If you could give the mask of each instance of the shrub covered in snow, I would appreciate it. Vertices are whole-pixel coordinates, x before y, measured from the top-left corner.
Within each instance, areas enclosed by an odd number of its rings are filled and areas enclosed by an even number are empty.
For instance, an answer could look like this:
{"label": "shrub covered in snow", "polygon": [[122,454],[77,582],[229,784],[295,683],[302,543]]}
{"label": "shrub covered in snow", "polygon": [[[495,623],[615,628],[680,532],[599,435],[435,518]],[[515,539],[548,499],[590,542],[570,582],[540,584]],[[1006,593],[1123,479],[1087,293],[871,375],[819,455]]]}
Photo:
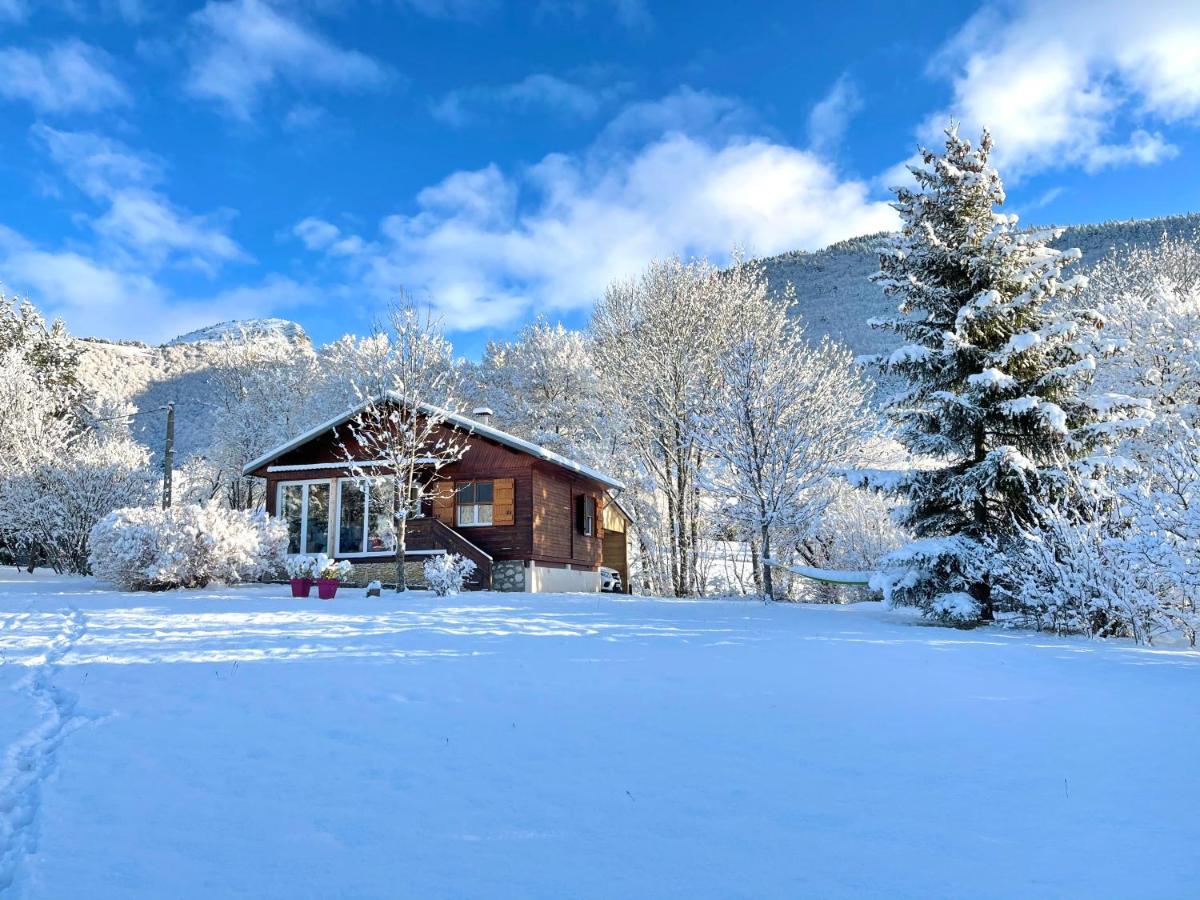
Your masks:
{"label": "shrub covered in snow", "polygon": [[328,580],[342,581],[347,579],[353,570],[353,565],[347,560],[335,561],[322,554],[315,559],[313,570],[317,578]]}
{"label": "shrub covered in snow", "polygon": [[212,582],[233,583],[257,579],[282,568],[287,541],[286,525],[260,511],[229,510],[213,506],[192,505],[168,509],[137,507],[115,510],[92,528],[90,563],[94,574],[126,590],[160,590],[184,587],[202,587]]}
{"label": "shrub covered in snow", "polygon": [[476,567],[474,562],[458,554],[445,554],[432,557],[424,563],[423,570],[425,579],[432,590],[439,596],[455,595],[461,591],[467,578],[474,572]]}
{"label": "shrub covered in snow", "polygon": [[309,556],[302,555],[289,557],[285,563],[286,573],[290,579],[310,579],[314,578],[314,570],[315,558]]}

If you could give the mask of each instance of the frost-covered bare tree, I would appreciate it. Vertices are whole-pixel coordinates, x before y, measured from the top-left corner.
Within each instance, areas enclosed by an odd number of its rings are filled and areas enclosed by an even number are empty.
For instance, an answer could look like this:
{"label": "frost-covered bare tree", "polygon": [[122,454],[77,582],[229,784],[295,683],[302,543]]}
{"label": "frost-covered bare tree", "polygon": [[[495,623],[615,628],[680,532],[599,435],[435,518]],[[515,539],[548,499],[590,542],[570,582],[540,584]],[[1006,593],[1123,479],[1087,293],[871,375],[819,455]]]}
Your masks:
{"label": "frost-covered bare tree", "polygon": [[643,557],[653,587],[682,597],[697,592],[697,551],[702,528],[701,474],[707,430],[711,427],[718,362],[735,315],[731,302],[740,287],[737,276],[731,277],[705,261],[682,262],[678,257],[652,262],[638,278],[611,283],[596,308],[591,325],[597,363],[604,371],[604,408],[617,414],[625,443],[645,478],[648,502],[639,510]]}
{"label": "frost-covered bare tree", "polygon": [[59,323],[47,329],[31,307],[6,304],[0,311],[0,408],[5,410],[5,426],[0,432],[0,546],[25,559],[30,570],[41,561],[60,571],[87,572],[89,532],[96,521],[118,507],[142,502],[153,489],[153,478],[147,466],[148,453],[131,439],[122,422],[104,422],[88,404],[74,377],[75,347]]}
{"label": "frost-covered bare tree", "polygon": [[349,439],[342,439],[340,449],[355,479],[374,479],[386,485],[392,521],[397,593],[406,590],[405,565],[407,521],[432,491],[434,478],[439,469],[462,458],[469,446],[464,433],[447,427],[448,417],[457,411],[458,375],[450,342],[445,338],[439,322],[428,309],[421,309],[404,297],[391,309],[385,341],[378,333],[370,346],[388,348],[375,369],[359,371],[353,386],[362,410],[348,423]]}
{"label": "frost-covered bare tree", "polygon": [[1156,246],[1118,249],[1092,269],[1084,299],[1105,314],[1108,332],[1125,344],[1124,352],[1099,371],[1099,379],[1114,390],[1137,394],[1152,400],[1155,416],[1148,428],[1124,439],[1121,449],[1133,463],[1120,488],[1123,514],[1108,537],[1111,547],[1123,549],[1122,570],[1152,584],[1162,621],[1194,643],[1200,630],[1200,339],[1200,234],[1185,237],[1163,237]]}
{"label": "frost-covered bare tree", "polygon": [[833,496],[834,481],[841,481],[840,472],[870,433],[873,417],[866,411],[868,387],[847,348],[826,339],[811,344],[792,307],[792,294],[773,298],[759,269],[749,263],[729,272],[725,289],[734,288],[730,299],[735,312],[716,361],[715,402],[710,426],[702,440],[708,457],[708,487],[720,502],[721,518],[757,545],[763,564],[755,578],[769,599],[779,596],[773,564],[791,561],[804,538],[813,534]]}
{"label": "frost-covered bare tree", "polygon": [[348,335],[321,347],[318,353],[319,365],[323,378],[318,390],[319,404],[328,410],[340,410],[356,404],[361,386],[386,381],[386,374],[395,363],[394,350],[388,330],[378,325],[371,333],[364,336]]}
{"label": "frost-covered bare tree", "polygon": [[600,462],[609,441],[599,395],[599,381],[587,335],[540,319],[525,327],[514,341],[490,341],[479,364],[471,372],[471,390],[477,401],[493,410],[502,428],[566,456],[594,463]]}
{"label": "frost-covered bare tree", "polygon": [[262,480],[242,476],[242,466],[315,422],[322,414],[315,409],[315,395],[321,378],[316,356],[308,344],[299,344],[281,335],[251,337],[245,334],[224,336],[211,378],[213,410],[212,442],[202,455],[210,466],[209,477],[216,496],[232,509],[254,509],[264,502]]}

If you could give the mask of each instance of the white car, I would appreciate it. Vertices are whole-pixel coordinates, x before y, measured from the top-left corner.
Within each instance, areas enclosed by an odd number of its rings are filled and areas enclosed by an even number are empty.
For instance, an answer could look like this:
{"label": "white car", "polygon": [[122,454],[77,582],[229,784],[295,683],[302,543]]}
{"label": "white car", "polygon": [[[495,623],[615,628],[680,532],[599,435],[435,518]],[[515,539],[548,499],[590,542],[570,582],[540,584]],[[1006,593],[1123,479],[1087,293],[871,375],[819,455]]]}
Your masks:
{"label": "white car", "polygon": [[601,582],[601,592],[623,593],[623,588],[622,581],[620,573],[616,570],[608,567],[600,567],[599,571]]}

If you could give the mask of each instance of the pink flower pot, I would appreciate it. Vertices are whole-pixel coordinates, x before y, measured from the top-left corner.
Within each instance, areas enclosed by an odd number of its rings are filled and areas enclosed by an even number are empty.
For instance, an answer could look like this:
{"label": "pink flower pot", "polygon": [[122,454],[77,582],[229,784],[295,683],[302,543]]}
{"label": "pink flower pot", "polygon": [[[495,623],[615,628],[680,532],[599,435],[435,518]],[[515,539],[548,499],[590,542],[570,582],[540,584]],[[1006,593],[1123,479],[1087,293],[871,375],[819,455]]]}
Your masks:
{"label": "pink flower pot", "polygon": [[310,596],[312,584],[311,579],[303,578],[292,578],[290,582],[291,584],[292,596],[295,598],[306,598]]}
{"label": "pink flower pot", "polygon": [[335,579],[326,579],[322,578],[317,580],[318,594],[319,599],[326,600],[334,599],[339,585],[339,581]]}

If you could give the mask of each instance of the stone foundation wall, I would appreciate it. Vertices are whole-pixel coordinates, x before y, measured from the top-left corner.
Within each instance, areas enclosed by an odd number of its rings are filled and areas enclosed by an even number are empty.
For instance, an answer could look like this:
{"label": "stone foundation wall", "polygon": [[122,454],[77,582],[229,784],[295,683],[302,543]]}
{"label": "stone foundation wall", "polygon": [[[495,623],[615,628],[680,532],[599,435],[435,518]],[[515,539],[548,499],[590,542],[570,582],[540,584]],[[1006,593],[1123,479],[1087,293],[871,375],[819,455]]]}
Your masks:
{"label": "stone foundation wall", "polygon": [[524,563],[519,560],[494,561],[492,568],[492,582],[493,590],[500,591],[522,591],[526,590],[525,569]]}
{"label": "stone foundation wall", "polygon": [[[354,562],[351,574],[346,584],[353,587],[364,587],[374,580],[379,580],[385,587],[395,585],[395,562],[390,560],[388,561]],[[409,588],[423,589],[427,587],[423,572],[423,561],[405,561],[406,584]]]}

